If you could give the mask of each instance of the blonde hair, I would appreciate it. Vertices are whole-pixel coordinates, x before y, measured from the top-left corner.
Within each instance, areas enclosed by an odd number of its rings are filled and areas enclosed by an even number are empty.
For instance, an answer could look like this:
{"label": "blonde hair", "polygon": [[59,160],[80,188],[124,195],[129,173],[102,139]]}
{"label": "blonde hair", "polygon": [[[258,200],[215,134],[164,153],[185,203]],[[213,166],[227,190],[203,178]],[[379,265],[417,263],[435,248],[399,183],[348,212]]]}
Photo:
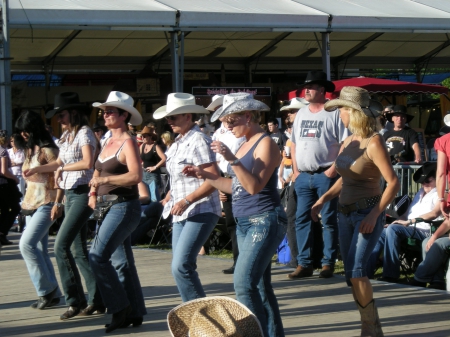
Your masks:
{"label": "blonde hair", "polygon": [[163,139],[167,147],[170,147],[173,143],[174,142],[172,134],[169,132],[165,132],[161,135],[161,139]]}
{"label": "blonde hair", "polygon": [[350,120],[348,128],[353,134],[361,136],[362,138],[366,138],[370,137],[374,133],[375,133],[380,129],[379,125],[379,121],[375,118],[367,116],[365,113],[357,109],[349,108],[349,112]]}
{"label": "blonde hair", "polygon": [[0,137],[0,146],[5,144],[6,143],[6,139],[8,138],[5,137]]}

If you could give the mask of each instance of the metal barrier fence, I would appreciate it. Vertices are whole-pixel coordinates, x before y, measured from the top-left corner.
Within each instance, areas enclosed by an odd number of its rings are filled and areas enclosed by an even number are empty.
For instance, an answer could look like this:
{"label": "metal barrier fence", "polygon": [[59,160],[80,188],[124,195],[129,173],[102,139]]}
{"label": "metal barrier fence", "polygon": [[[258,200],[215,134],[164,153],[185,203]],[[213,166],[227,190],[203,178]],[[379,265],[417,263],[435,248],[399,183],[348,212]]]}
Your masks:
{"label": "metal barrier fence", "polygon": [[422,166],[417,164],[411,165],[403,163],[404,164],[397,164],[393,166],[394,170],[399,178],[400,185],[400,189],[397,196],[401,196],[407,194],[413,199],[415,195],[420,189],[422,184],[415,183],[413,179],[413,175],[416,171],[418,169]]}

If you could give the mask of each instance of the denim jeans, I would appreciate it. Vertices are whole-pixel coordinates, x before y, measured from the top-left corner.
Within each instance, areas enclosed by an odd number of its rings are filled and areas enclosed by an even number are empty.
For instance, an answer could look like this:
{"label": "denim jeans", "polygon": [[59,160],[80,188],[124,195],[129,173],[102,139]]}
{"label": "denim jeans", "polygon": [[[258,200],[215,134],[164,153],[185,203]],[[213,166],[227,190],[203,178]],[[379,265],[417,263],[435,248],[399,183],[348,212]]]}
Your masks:
{"label": "denim jeans", "polygon": [[[311,208],[316,201],[332,187],[338,178],[328,178],[324,173],[316,174],[311,174],[304,172],[297,177],[295,183],[295,190],[297,197],[297,205],[296,220],[295,224],[298,249],[298,253],[297,260],[298,264],[304,267],[313,267],[313,246],[314,241],[311,214]],[[323,251],[322,266],[327,265],[334,266],[337,256],[338,237],[337,214],[337,197],[324,205],[321,212],[321,220],[323,228],[323,240],[324,246]]]}
{"label": "denim jeans", "polygon": [[151,200],[153,202],[159,202],[160,200],[160,193],[159,189],[161,184],[161,177],[159,173],[155,173],[144,171],[143,173],[143,177],[142,181],[148,186]]}
{"label": "denim jeans", "polygon": [[415,273],[414,277],[417,281],[429,283],[445,283],[444,279],[449,257],[450,242],[450,238],[446,236],[437,239],[430,248],[428,252],[426,252],[426,246],[428,242],[429,238],[425,239],[422,244],[423,260],[418,267]]}
{"label": "denim jeans", "polygon": [[79,270],[85,279],[87,289],[89,296],[89,300],[88,304],[101,304],[102,300],[96,284],[95,279],[89,264],[87,245],[87,221],[93,211],[88,205],[88,197],[87,193],[89,189],[87,185],[82,185],[75,189],[71,189],[65,190],[66,201],[65,204],[65,217],[58,232],[55,242],[55,254],[61,280],[61,284],[65,294],[66,304],[70,306],[77,306],[84,305],[86,301]]}
{"label": "denim jeans", "polygon": [[99,229],[96,237],[90,249],[89,258],[99,288],[105,305],[109,313],[113,314],[118,312],[130,305],[132,309],[130,317],[141,317],[147,313],[143,296],[141,285],[138,276],[130,241],[130,235],[139,224],[141,210],[139,199],[118,203],[113,205],[105,217]]}
{"label": "denim jeans", "polygon": [[[48,253],[48,232],[53,222],[50,218],[51,210],[54,203],[49,203],[38,208],[32,217],[27,217],[27,226],[22,235],[19,244],[20,250],[26,264],[31,280],[35,287],[38,296],[43,296],[48,294],[58,287],[54,269]],[[58,290],[57,296],[61,296]]]}
{"label": "denim jeans", "polygon": [[400,264],[399,255],[401,251],[401,242],[410,237],[422,240],[426,238],[425,231],[416,229],[415,231],[413,226],[406,227],[398,224],[392,224],[385,228],[382,232],[376,245],[371,253],[367,268],[367,273],[370,279],[372,278],[375,271],[377,261],[382,250],[384,251],[383,264],[383,276],[396,279],[400,278]]}
{"label": "denim jeans", "polygon": [[385,223],[385,212],[382,212],[378,217],[372,233],[364,234],[359,232],[361,222],[374,207],[369,207],[369,208],[358,210],[345,215],[341,213],[338,213],[339,236],[340,242],[340,249],[344,265],[345,277],[348,285],[351,286],[350,279],[353,278],[359,278],[367,276],[367,265],[372,252],[379,238]]}
{"label": "denim jeans", "polygon": [[271,260],[279,245],[283,239],[286,232],[287,224],[287,219],[286,214],[280,205],[272,210],[261,214],[236,218],[237,226],[237,235],[239,250],[239,256],[236,265],[234,275],[234,286],[236,293],[236,299],[250,309],[256,316],[260,322],[265,336],[276,337],[284,336],[284,332],[278,304],[271,283]]}
{"label": "denim jeans", "polygon": [[172,273],[175,280],[183,302],[188,301],[206,296],[196,270],[197,268],[196,262],[199,251],[208,239],[211,233],[216,225],[219,218],[216,214],[207,212],[195,215],[184,220],[173,223],[172,244],[173,257],[172,262]]}

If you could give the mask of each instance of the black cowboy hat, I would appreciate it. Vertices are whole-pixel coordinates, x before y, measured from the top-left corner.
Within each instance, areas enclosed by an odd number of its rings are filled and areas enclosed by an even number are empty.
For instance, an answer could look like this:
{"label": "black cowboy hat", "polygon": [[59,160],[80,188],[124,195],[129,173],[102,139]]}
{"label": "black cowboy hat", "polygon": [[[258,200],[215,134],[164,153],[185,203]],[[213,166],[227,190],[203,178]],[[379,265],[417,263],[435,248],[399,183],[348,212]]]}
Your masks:
{"label": "black cowboy hat", "polygon": [[406,106],[402,105],[396,105],[392,107],[393,112],[391,113],[386,114],[386,119],[390,122],[392,122],[392,117],[395,115],[400,115],[398,114],[405,115],[407,120],[406,123],[409,123],[414,117],[413,115],[409,115],[407,112],[407,110]]}
{"label": "black cowboy hat", "polygon": [[434,177],[436,176],[437,164],[436,162],[425,162],[413,175],[413,180],[417,183],[423,183],[427,178],[432,176]]}
{"label": "black cowboy hat", "polygon": [[89,110],[86,105],[80,102],[78,94],[74,92],[63,92],[55,95],[54,104],[54,109],[47,112],[46,114],[46,118],[52,118],[55,114],[65,110],[72,109],[79,109],[83,112],[88,114]]}
{"label": "black cowboy hat", "polygon": [[334,92],[335,88],[335,84],[327,79],[327,75],[325,72],[321,71],[309,71],[306,78],[304,83],[297,83],[298,86],[302,87],[308,84],[317,84],[324,87],[326,92]]}

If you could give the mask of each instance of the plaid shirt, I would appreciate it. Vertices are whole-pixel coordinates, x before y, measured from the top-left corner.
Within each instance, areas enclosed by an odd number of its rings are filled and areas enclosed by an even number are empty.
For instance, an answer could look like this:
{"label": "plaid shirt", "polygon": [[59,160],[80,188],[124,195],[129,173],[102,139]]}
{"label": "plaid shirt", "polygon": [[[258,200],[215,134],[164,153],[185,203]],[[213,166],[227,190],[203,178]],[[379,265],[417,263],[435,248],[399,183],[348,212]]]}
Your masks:
{"label": "plaid shirt", "polygon": [[[168,217],[173,206],[178,202],[196,190],[203,184],[204,180],[191,177],[187,177],[181,174],[182,170],[188,163],[197,166],[204,164],[211,163],[216,161],[215,155],[210,148],[211,139],[202,133],[199,127],[196,124],[183,138],[180,134],[166,153],[167,159],[166,166],[170,176],[171,198],[165,205],[163,214],[164,218]],[[178,222],[198,214],[210,212],[221,216],[221,209],[218,191],[214,190],[210,195],[191,204],[181,216],[173,215],[173,222]]]}
{"label": "plaid shirt", "polygon": [[[60,150],[59,157],[65,165],[77,162],[83,159],[82,151],[82,147],[89,144],[92,148],[93,153],[95,153],[97,145],[97,141],[93,132],[89,127],[83,126],[78,132],[71,144],[67,141],[69,135],[68,131],[64,132],[58,143]],[[74,189],[78,186],[88,184],[92,178],[94,170],[93,167],[88,170],[72,171],[62,171],[62,179],[59,185],[60,188],[65,189]]]}

